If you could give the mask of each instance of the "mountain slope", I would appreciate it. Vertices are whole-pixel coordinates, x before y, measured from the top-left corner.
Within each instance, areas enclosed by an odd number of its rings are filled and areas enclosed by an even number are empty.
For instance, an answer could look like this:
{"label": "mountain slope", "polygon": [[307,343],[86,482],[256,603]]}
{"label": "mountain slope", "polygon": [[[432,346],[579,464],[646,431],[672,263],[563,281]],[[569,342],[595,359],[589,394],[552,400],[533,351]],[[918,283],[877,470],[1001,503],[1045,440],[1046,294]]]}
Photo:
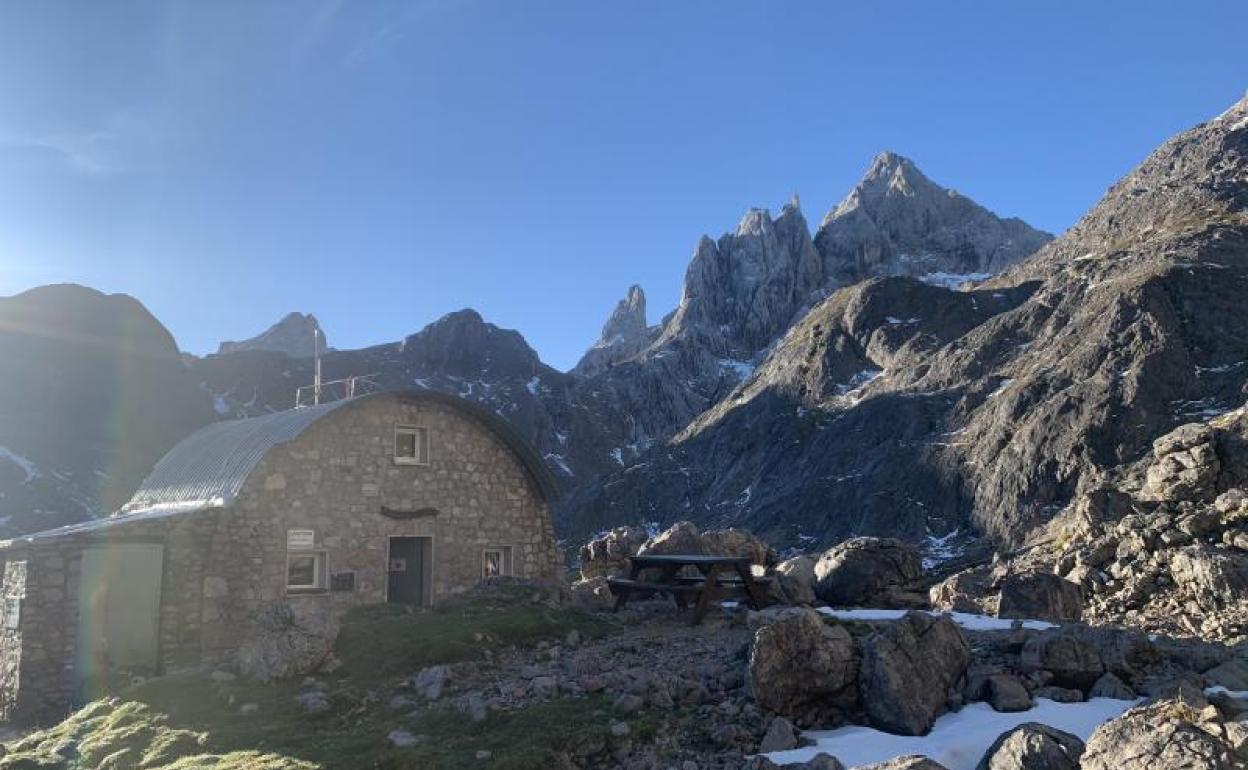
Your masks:
{"label": "mountain slope", "polygon": [[9,534],[46,528],[108,513],[125,501],[158,458],[180,438],[214,418],[208,397],[188,374],[171,335],[139,302],[123,294],[108,295],[76,285],[46,286],[0,300],[0,380],[5,383],[0,416],[0,533]]}
{"label": "mountain slope", "polygon": [[747,524],[783,540],[807,537],[828,541],[850,534],[940,535],[969,525],[1006,542],[1019,542],[1084,489],[1111,474],[1127,473],[1155,437],[1181,422],[1239,405],[1248,375],[1248,316],[1242,304],[1248,282],[1248,99],[1218,118],[1168,142],[1121,182],[1072,231],[974,292],[948,291],[903,277],[869,282],[837,292],[794,326],[742,388],[633,466],[581,491],[570,507],[584,518],[564,525],[589,531],[605,523],[690,516],[709,522]]}

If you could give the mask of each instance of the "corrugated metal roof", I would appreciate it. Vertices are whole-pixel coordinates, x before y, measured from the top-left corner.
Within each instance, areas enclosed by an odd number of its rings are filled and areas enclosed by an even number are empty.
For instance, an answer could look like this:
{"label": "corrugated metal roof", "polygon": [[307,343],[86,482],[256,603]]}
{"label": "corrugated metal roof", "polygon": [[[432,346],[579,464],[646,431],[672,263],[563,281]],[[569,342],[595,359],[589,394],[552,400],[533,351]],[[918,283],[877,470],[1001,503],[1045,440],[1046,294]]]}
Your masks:
{"label": "corrugated metal roof", "polygon": [[215,423],[202,428],[180,442],[161,459],[121,511],[122,515],[158,506],[200,504],[204,507],[229,505],[251,472],[269,450],[279,444],[292,440],[318,419],[352,401],[340,401],[250,418]]}
{"label": "corrugated metal roof", "polygon": [[316,421],[337,409],[371,399],[388,397],[407,402],[432,401],[450,406],[478,419],[515,453],[546,501],[552,501],[558,497],[558,488],[554,478],[533,449],[508,422],[480,405],[452,395],[427,390],[383,392],[251,418],[215,423],[202,428],[175,445],[157,464],[128,503],[114,516],[83,522],[0,542],[0,550],[19,543],[33,543],[45,539],[92,532],[129,522],[191,513],[230,505],[255,467],[270,449],[296,437]]}

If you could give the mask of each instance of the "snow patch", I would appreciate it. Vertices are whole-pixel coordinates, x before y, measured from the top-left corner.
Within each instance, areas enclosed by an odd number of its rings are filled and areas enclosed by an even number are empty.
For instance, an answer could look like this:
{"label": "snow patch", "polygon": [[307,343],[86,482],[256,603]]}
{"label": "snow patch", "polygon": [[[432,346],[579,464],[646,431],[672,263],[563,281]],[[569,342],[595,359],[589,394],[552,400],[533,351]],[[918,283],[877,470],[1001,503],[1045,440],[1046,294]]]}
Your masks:
{"label": "snow patch", "polygon": [[982,281],[992,277],[991,273],[974,272],[970,273],[950,273],[941,271],[924,274],[918,277],[922,282],[952,290],[957,290],[967,283]]}
{"label": "snow patch", "polygon": [[227,415],[231,412],[230,406],[224,396],[219,394],[213,394],[213,406],[214,410],[217,414],[222,416]]}
{"label": "snow patch", "polygon": [[995,712],[988,703],[979,702],[967,705],[957,712],[940,716],[927,736],[900,736],[863,726],[850,726],[828,731],[807,731],[802,736],[815,742],[812,746],[767,754],[770,760],[780,765],[807,762],[821,752],[837,757],[850,769],[907,755],[923,755],[951,770],[974,770],[985,752],[1000,735],[1024,723],[1037,722],[1075,735],[1086,742],[1097,726],[1118,716],[1141,701],[1129,701],[1106,698],[1094,698],[1084,702],[1064,704],[1040,697],[1029,711],[1010,713]]}
{"label": "snow patch", "polygon": [[960,534],[960,529],[956,529],[940,537],[929,535],[921,548],[925,555],[922,561],[923,569],[930,569],[940,564],[961,556],[965,550],[965,543],[955,542]]}
{"label": "snow patch", "polygon": [[751,362],[724,358],[726,359],[718,359],[718,364],[723,371],[735,374],[740,380],[744,380],[750,376],[755,370],[755,366]]}
{"label": "snow patch", "polygon": [[1011,378],[1002,378],[997,386],[987,397],[991,398],[1001,393],[1012,385],[1015,380]]}
{"label": "snow patch", "polygon": [[[942,613],[928,612],[924,614],[937,616],[944,615],[965,629],[973,631],[996,631],[1011,630],[1017,622],[1024,629],[1041,630],[1056,628],[1057,624],[1040,620],[1019,620],[993,617],[961,612],[948,612]],[[894,609],[879,609],[867,608],[841,609],[822,607],[818,611],[823,614],[843,620],[874,621],[895,621],[903,617],[910,610]]]}
{"label": "snow patch", "polygon": [[24,482],[28,482],[42,475],[34,462],[12,450],[4,446],[0,446],[0,459],[7,460],[18,466],[24,472],[25,476]]}
{"label": "snow patch", "polygon": [[540,385],[541,384],[539,376],[535,375],[526,383],[525,387],[531,395],[537,396]]}
{"label": "snow patch", "polygon": [[867,369],[854,374],[847,383],[837,385],[837,389],[838,395],[850,397],[856,397],[862,389],[871,382],[883,374],[883,370],[873,369]]}
{"label": "snow patch", "polygon": [[543,456],[548,460],[556,464],[566,475],[571,476],[575,475],[562,455],[555,453],[548,453]]}
{"label": "snow patch", "polygon": [[886,322],[890,325],[912,325],[917,323],[921,320],[917,317],[904,319],[891,316],[886,316]]}

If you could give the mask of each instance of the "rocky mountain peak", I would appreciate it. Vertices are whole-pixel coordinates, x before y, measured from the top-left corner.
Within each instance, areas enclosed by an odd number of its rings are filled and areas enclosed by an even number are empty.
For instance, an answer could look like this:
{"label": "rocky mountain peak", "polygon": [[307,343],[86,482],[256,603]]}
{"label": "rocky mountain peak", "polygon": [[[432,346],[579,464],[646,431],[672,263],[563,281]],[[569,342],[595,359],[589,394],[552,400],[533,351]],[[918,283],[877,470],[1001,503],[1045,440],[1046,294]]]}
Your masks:
{"label": "rocky mountain peak", "polygon": [[242,341],[225,341],[219,344],[218,356],[248,350],[263,350],[283,353],[294,358],[307,358],[314,356],[318,343],[315,336],[320,333],[319,348],[323,353],[329,347],[323,331],[314,315],[297,312],[291,312],[259,335]]}
{"label": "rocky mountain peak", "polygon": [[653,333],[647,325],[646,300],[642,287],[635,284],[630,286],[624,298],[619,301],[602,328],[600,336],[585,354],[573,370],[576,374],[591,375],[637,354],[653,339]]}
{"label": "rocky mountain peak", "polygon": [[814,239],[826,274],[842,285],[874,277],[893,275],[931,276],[947,282],[950,277],[983,278],[1025,258],[1053,237],[1016,219],[1001,219],[965,196],[941,186],[924,175],[912,160],[887,150],[878,154],[854,189],[825,216]]}
{"label": "rocky mountain peak", "polygon": [[420,331],[405,338],[398,348],[406,359],[421,361],[430,373],[465,379],[527,379],[543,368],[538,355],[517,331],[501,328],[487,321],[474,309],[467,308],[444,315]]}

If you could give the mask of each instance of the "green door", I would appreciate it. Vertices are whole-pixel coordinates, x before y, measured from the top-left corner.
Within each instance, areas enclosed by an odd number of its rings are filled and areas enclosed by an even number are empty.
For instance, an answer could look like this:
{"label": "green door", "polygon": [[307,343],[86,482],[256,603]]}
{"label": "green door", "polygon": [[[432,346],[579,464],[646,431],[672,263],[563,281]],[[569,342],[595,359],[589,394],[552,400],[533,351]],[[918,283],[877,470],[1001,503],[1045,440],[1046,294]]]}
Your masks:
{"label": "green door", "polygon": [[81,702],[97,696],[108,683],[124,685],[131,674],[152,675],[158,670],[160,597],[163,566],[163,546],[159,544],[129,543],[84,548],[78,608],[76,668],[77,695]]}

